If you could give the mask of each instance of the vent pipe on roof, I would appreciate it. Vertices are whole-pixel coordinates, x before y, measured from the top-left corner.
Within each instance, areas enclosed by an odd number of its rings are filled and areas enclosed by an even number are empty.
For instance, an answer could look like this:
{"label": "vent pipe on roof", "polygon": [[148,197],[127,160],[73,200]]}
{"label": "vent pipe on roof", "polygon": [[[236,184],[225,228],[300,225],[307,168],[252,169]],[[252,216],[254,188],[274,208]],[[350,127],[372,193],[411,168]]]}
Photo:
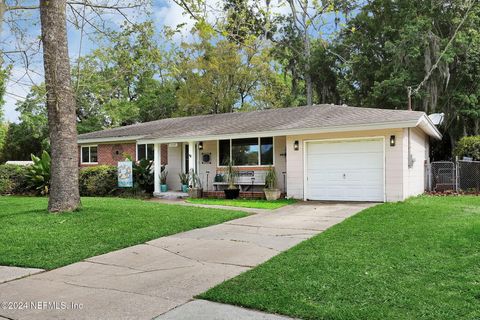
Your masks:
{"label": "vent pipe on roof", "polygon": [[412,96],[411,98],[412,93],[412,89],[409,85],[409,87],[407,87],[408,99],[408,109],[406,110],[411,111],[412,111]]}

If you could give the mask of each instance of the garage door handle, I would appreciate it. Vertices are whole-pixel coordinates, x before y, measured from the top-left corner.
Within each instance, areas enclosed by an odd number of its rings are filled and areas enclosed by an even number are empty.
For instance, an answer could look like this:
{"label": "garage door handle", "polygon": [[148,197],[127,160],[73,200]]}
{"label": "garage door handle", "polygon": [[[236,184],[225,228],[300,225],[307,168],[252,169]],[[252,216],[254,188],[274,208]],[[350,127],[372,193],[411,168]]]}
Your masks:
{"label": "garage door handle", "polygon": [[344,180],[346,178],[346,174],[344,172],[343,176]]}

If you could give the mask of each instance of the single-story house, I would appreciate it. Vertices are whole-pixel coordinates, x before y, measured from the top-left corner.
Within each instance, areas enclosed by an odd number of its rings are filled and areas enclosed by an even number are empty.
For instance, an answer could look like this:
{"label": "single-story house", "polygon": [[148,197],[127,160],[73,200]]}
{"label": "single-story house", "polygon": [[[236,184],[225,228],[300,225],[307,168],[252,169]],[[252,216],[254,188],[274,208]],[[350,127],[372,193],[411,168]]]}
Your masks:
{"label": "single-story house", "polygon": [[181,188],[178,173],[195,170],[201,178],[204,190],[212,195],[221,190],[225,183],[218,180],[217,174],[221,174],[227,161],[232,158],[240,173],[237,183],[245,193],[262,190],[266,170],[272,165],[276,170],[279,187],[288,197],[307,200],[366,201],[397,201],[425,192],[425,165],[429,160],[429,138],[441,139],[441,135],[426,113],[415,111],[378,109],[330,105],[316,105],[309,107],[295,107],[257,111],[195,116],[165,119],[79,135],[79,166],[102,164],[116,164],[127,153],[138,160],[144,158],[154,160],[155,180],[155,194],[160,195],[159,176],[161,165],[166,165],[169,189],[177,190]]}

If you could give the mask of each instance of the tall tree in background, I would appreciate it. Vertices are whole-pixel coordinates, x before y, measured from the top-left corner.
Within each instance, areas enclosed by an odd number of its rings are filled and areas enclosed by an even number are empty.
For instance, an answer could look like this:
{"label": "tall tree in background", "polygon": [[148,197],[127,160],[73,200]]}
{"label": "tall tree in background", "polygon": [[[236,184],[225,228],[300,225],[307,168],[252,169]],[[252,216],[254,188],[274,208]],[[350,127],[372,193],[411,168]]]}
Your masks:
{"label": "tall tree in background", "polygon": [[171,116],[175,105],[175,84],[166,67],[173,64],[169,59],[169,52],[162,49],[156,36],[154,24],[150,21],[133,25],[122,25],[120,31],[112,32],[112,37],[116,40],[110,44],[95,50],[79,60],[79,68],[72,74],[76,84],[77,114],[79,121],[79,132],[84,132],[140,122],[155,120]]}
{"label": "tall tree in background", "polygon": [[420,89],[413,96],[413,109],[429,113],[441,112],[445,113],[444,125],[441,129],[446,135],[444,140],[449,140],[449,148],[454,146],[459,137],[473,133],[478,113],[478,60],[478,27],[480,10],[478,1],[451,0],[447,1],[416,2],[409,0],[374,0],[368,2],[347,25],[336,40],[335,45],[341,49],[346,61],[336,61],[340,66],[337,70],[337,88],[343,101],[356,106],[398,109],[407,109],[407,88],[411,87]]}
{"label": "tall tree in background", "polygon": [[[311,65],[311,60],[312,48],[311,39],[313,34],[320,38],[325,36],[322,28],[327,25],[332,24],[327,20],[334,18],[335,21],[340,18],[334,16],[340,14],[344,15],[344,19],[348,18],[350,12],[353,10],[355,1],[343,0],[287,0],[290,10],[292,25],[297,31],[303,42],[302,51],[297,53],[302,57],[301,64],[303,76],[305,82],[306,98],[306,105],[311,106],[313,102],[313,89]],[[336,54],[330,50],[325,51],[330,54]]]}
{"label": "tall tree in background", "polygon": [[7,127],[4,145],[0,147],[0,162],[11,160],[31,160],[31,153],[39,157],[43,150],[50,152],[48,133],[48,129],[47,110],[45,104],[45,86],[33,86],[24,101],[18,101],[16,110],[19,114],[19,123],[10,123]]}
{"label": "tall tree in background", "polygon": [[41,31],[47,98],[46,102],[48,113],[49,134],[51,149],[51,186],[48,206],[48,210],[52,212],[60,212],[76,210],[80,205],[80,199],[78,181],[78,155],[76,121],[76,110],[75,99],[71,84],[71,79],[66,24],[66,0],[40,0]]}

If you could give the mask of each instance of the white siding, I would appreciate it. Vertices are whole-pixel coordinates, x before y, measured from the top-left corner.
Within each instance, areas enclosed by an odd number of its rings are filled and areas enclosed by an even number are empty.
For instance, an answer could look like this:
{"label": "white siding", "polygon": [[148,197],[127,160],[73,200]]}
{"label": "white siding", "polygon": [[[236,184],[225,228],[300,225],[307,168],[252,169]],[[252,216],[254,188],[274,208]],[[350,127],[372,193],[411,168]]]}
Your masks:
{"label": "white siding", "polygon": [[403,170],[405,183],[404,186],[404,192],[405,198],[423,193],[425,189],[425,164],[428,159],[429,140],[427,135],[422,131],[416,128],[412,128],[410,131],[410,148],[413,159],[413,165],[409,168],[408,159],[408,129],[404,129],[403,147],[405,151],[404,154],[404,166]]}
{"label": "white siding", "polygon": [[[217,141],[216,140],[212,141],[203,141],[203,150],[199,150],[199,176],[202,182],[202,185],[205,191],[209,191],[213,190],[213,186],[214,178],[216,174],[217,162]],[[206,163],[202,163],[202,154],[210,153],[211,162],[210,164]],[[208,184],[207,181],[207,176],[206,171],[209,171],[208,178]]]}
{"label": "white siding", "polygon": [[[403,142],[403,129],[393,129],[391,130],[357,131],[353,132],[331,133],[287,136],[286,142],[287,156],[286,166],[287,168],[287,195],[294,198],[303,199],[304,195],[303,185],[304,183],[304,141],[312,140],[351,138],[385,136],[385,177],[386,201],[398,201],[404,199],[403,184]],[[390,147],[390,135],[396,135],[396,146]],[[294,152],[294,141],[299,140],[299,150]]]}
{"label": "white siding", "polygon": [[286,179],[286,136],[279,136],[274,138],[274,153],[275,153],[274,157],[276,176],[277,174],[278,187],[281,191],[285,190],[284,185],[284,179]]}

